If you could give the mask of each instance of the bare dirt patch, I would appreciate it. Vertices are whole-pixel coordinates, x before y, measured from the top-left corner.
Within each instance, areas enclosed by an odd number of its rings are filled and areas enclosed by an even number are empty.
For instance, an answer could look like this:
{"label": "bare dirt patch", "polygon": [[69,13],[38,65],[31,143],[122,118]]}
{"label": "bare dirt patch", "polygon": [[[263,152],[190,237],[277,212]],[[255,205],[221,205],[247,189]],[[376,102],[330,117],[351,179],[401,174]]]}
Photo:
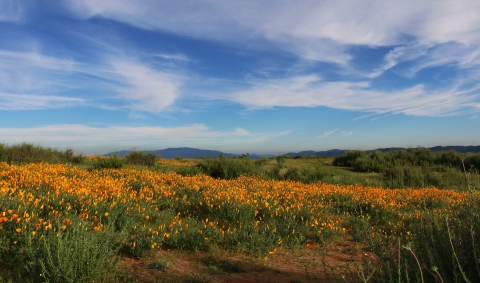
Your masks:
{"label": "bare dirt patch", "polygon": [[[342,274],[348,282],[360,282],[359,271],[363,268],[365,275],[370,272],[377,259],[374,254],[362,248],[360,244],[349,240],[339,242],[320,247],[315,245],[293,249],[278,249],[275,253],[262,258],[240,253],[229,253],[220,251],[211,253],[201,252],[197,253],[165,250],[160,250],[146,258],[138,259],[127,257],[122,257],[119,266],[123,271],[122,282],[143,282],[147,283],[160,282],[219,282],[248,283],[259,282],[263,283],[284,282],[292,283],[297,282],[346,282],[342,278]],[[154,270],[146,268],[147,264],[160,257],[170,264],[162,270]],[[226,264],[233,268],[222,271],[222,266],[208,264],[209,259]]]}

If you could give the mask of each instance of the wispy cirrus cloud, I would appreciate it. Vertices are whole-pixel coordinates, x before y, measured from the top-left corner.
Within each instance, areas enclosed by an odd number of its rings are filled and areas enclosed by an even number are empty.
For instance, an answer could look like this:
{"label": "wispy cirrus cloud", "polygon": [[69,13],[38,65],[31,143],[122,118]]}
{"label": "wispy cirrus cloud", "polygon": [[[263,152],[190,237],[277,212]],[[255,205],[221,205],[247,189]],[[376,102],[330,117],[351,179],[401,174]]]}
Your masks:
{"label": "wispy cirrus cloud", "polygon": [[213,131],[203,124],[195,124],[187,126],[172,127],[150,126],[119,126],[95,127],[78,124],[60,124],[58,125],[51,125],[28,128],[0,128],[1,135],[6,138],[6,141],[24,139],[28,141],[36,141],[41,142],[54,141],[58,142],[69,141],[82,141],[82,142],[95,140],[102,143],[115,142],[123,142],[132,140],[149,139],[149,142],[161,140],[175,140],[182,139],[203,138],[208,137],[213,139],[230,136],[248,136],[252,134],[241,128],[229,132]]}
{"label": "wispy cirrus cloud", "polygon": [[480,25],[479,13],[480,5],[477,0],[466,0],[460,5],[455,0],[441,0],[432,5],[430,1],[422,1],[411,0],[396,2],[380,2],[372,0],[362,1],[351,1],[346,5],[340,5],[335,0],[317,1],[283,1],[279,2],[261,1],[226,2],[218,1],[186,1],[178,2],[149,0],[139,1],[126,0],[114,1],[104,1],[84,0],[80,1],[64,1],[65,5],[77,16],[83,18],[100,17],[116,20],[149,30],[163,30],[179,34],[225,42],[243,43],[250,46],[254,40],[264,39],[307,59],[337,62],[344,62],[350,58],[346,45],[387,46],[403,45],[413,40],[421,45],[443,43],[454,41],[465,44],[479,44],[480,34],[476,27]]}
{"label": "wispy cirrus cloud", "polygon": [[41,95],[17,94],[0,93],[0,110],[6,111],[13,110],[29,110],[48,109],[61,108],[75,106],[85,105],[87,103],[84,99],[68,97],[61,96]]}
{"label": "wispy cirrus cloud", "polygon": [[[173,73],[158,70],[146,64],[120,55],[104,58],[100,61],[85,63],[79,63],[69,58],[61,58],[49,56],[37,51],[13,51],[0,49],[0,77],[2,81],[0,87],[1,97],[3,101],[2,109],[29,110],[36,109],[59,108],[82,104],[89,100],[92,106],[101,107],[105,106],[117,109],[128,109],[147,112],[158,112],[173,104],[180,93],[179,88],[181,87],[183,78]],[[94,96],[70,98],[63,95],[52,95],[58,93],[71,91],[82,87],[84,93],[106,92],[110,93],[110,97],[119,102],[120,106],[105,105]]]}
{"label": "wispy cirrus cloud", "polygon": [[421,84],[405,89],[390,91],[373,90],[368,82],[339,82],[325,81],[317,76],[311,75],[309,76],[301,76],[284,79],[277,79],[257,81],[252,82],[251,88],[234,93],[225,98],[245,105],[251,108],[269,108],[278,106],[289,107],[311,107],[324,106],[334,108],[379,113],[389,112],[420,116],[446,116],[455,114],[461,109],[475,110],[473,104],[480,99],[479,85],[463,90],[461,85],[446,89],[428,89]]}
{"label": "wispy cirrus cloud", "polygon": [[3,0],[1,1],[0,2],[0,21],[11,22],[17,21],[21,16],[22,10],[22,8],[19,0]]}
{"label": "wispy cirrus cloud", "polygon": [[117,93],[124,99],[128,102],[127,108],[139,111],[154,112],[159,112],[167,107],[172,105],[180,94],[179,88],[181,87],[182,81],[181,77],[170,73],[159,71],[134,61],[111,60],[110,64],[112,68],[113,74],[120,77],[122,86],[118,87]]}
{"label": "wispy cirrus cloud", "polygon": [[325,138],[329,136],[330,136],[336,132],[340,130],[340,129],[337,128],[337,129],[332,130],[324,132],[323,134],[315,138],[321,139]]}
{"label": "wispy cirrus cloud", "polygon": [[[468,69],[480,70],[480,30],[476,27],[480,26],[480,1],[466,0],[460,6],[456,0],[438,0],[433,6],[430,0],[410,0],[393,2],[369,0],[365,1],[351,1],[346,5],[339,5],[338,1],[331,0],[319,1],[252,1],[228,2],[203,0],[178,2],[147,0],[140,1],[126,0],[107,1],[82,0],[77,1],[64,1],[64,5],[77,18],[88,19],[97,17],[121,22],[150,31],[162,31],[184,36],[230,44],[244,48],[285,50],[295,55],[300,60],[330,62],[344,69],[338,74],[343,77],[334,81],[323,80],[315,73],[288,76],[276,79],[259,79],[246,91],[234,93],[226,98],[253,108],[264,108],[279,106],[325,106],[335,108],[380,113],[391,112],[412,115],[441,116],[458,113],[460,109],[473,110],[472,106],[479,98],[475,89],[461,85],[453,79],[447,80],[439,89],[432,81],[413,84],[392,90],[377,88],[373,81],[389,71],[411,80],[421,71],[429,68],[446,67],[456,71]],[[354,68],[351,62],[358,57],[354,47],[387,47],[391,48],[377,65],[363,72],[363,80],[359,83],[358,72],[352,71],[355,75],[348,74]],[[165,105],[153,98],[157,95],[146,95],[143,101],[153,101],[155,106],[146,111],[158,111],[173,103],[178,84],[168,79],[171,92],[165,95]],[[462,74],[465,81],[475,85],[480,82],[474,72]],[[182,56],[160,54],[161,59],[184,60]],[[140,108],[135,102],[132,107]]]}
{"label": "wispy cirrus cloud", "polygon": [[[478,72],[471,72],[464,79],[469,84],[451,80],[439,87],[431,82],[412,83],[401,88],[386,90],[373,83],[377,79],[390,70],[401,76],[412,79],[423,69],[445,66],[458,70],[471,69],[480,71],[480,31],[475,27],[480,26],[480,3],[475,0],[467,0],[460,6],[453,0],[438,0],[434,6],[430,1],[406,0],[393,3],[370,0],[352,1],[347,5],[339,5],[337,1],[254,1],[229,2],[202,0],[186,0],[181,2],[146,0],[138,1],[128,0],[80,1],[64,1],[56,11],[65,16],[65,7],[79,22],[93,18],[100,18],[121,22],[153,32],[161,32],[239,46],[245,50],[272,49],[287,50],[299,60],[329,62],[348,69],[352,60],[358,58],[354,47],[390,47],[378,65],[355,77],[339,73],[335,80],[328,80],[313,72],[300,72],[290,76],[253,80],[248,78],[241,82],[245,90],[215,97],[239,103],[251,108],[292,107],[310,107],[325,106],[333,108],[380,113],[402,113],[410,115],[443,116],[459,113],[461,109],[479,111],[473,105],[479,101]],[[185,94],[181,92],[188,79],[181,75],[180,68],[163,69],[139,57],[155,57],[180,63],[196,61],[179,50],[171,53],[157,50],[148,55],[121,41],[110,42],[114,35],[91,34],[80,28],[77,32],[84,39],[89,38],[96,60],[80,63],[71,58],[46,55],[39,50],[19,51],[0,50],[0,79],[5,82],[0,86],[1,93],[66,97],[61,92],[82,89],[79,99],[89,100],[90,105],[110,109],[157,113],[170,108]],[[28,5],[11,0],[2,2],[6,14],[13,15],[27,9]],[[114,100],[100,101],[97,94]],[[140,54],[138,58],[125,54]],[[211,99],[205,94],[204,99]]]}
{"label": "wispy cirrus cloud", "polygon": [[[0,77],[3,79],[0,85],[0,91],[21,92],[37,90],[48,91],[48,89],[59,87],[65,83],[65,75],[72,71],[75,63],[71,59],[57,58],[42,54],[36,51],[13,51],[0,49]],[[52,77],[56,77],[56,79],[48,79]],[[64,76],[59,76],[61,74]]]}
{"label": "wispy cirrus cloud", "polygon": [[189,58],[186,55],[182,54],[174,54],[158,53],[160,54],[156,54],[153,56],[168,60],[172,60],[188,62],[192,62],[193,60]]}
{"label": "wispy cirrus cloud", "polygon": [[54,109],[67,107],[88,105],[88,101],[81,97],[74,97],[59,93],[72,87],[68,77],[75,70],[75,62],[68,58],[58,58],[46,55],[36,51],[20,51],[0,50],[0,110],[27,110]]}
{"label": "wispy cirrus cloud", "polygon": [[[454,42],[439,44],[435,45],[431,44],[426,44],[420,45],[416,43],[412,45],[399,46],[387,53],[384,59],[384,65],[376,69],[366,77],[375,78],[381,75],[386,71],[395,68],[395,72],[400,75],[412,78],[415,74],[424,69],[441,66],[447,66],[450,68],[464,69],[469,68],[480,68],[480,45],[470,45]],[[411,63],[407,65],[400,65],[407,62]]]}

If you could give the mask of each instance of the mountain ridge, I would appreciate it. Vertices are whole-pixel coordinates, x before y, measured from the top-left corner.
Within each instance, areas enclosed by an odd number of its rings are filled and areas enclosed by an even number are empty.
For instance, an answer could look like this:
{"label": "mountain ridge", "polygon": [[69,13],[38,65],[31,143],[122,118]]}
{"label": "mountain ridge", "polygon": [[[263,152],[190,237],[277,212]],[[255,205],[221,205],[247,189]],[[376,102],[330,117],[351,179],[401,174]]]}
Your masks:
{"label": "mountain ridge", "polygon": [[[145,150],[141,152],[151,153],[154,152],[157,156],[165,158],[173,158],[178,157],[185,158],[218,157],[221,153],[226,157],[241,157],[243,154],[224,153],[217,150],[209,150],[186,147],[179,147],[177,148],[170,148],[159,150]],[[345,149],[330,149],[332,150],[320,151],[314,151],[312,150],[296,152],[290,152],[283,155],[291,157],[302,156],[322,156],[333,157],[342,155],[349,150]],[[476,146],[470,146],[436,146],[428,148],[422,147],[418,147],[424,149],[428,149],[433,152],[454,150],[460,153],[465,153],[469,152],[474,153],[480,153],[480,145]],[[368,153],[376,150],[383,152],[387,152],[393,150],[406,150],[409,148],[394,147],[389,148],[379,148],[372,150],[366,150]],[[263,157],[273,157],[277,155],[265,154],[249,154],[248,156],[253,159],[257,159]],[[128,155],[132,150],[123,150],[106,154],[103,156],[110,156],[116,153],[120,156]]]}

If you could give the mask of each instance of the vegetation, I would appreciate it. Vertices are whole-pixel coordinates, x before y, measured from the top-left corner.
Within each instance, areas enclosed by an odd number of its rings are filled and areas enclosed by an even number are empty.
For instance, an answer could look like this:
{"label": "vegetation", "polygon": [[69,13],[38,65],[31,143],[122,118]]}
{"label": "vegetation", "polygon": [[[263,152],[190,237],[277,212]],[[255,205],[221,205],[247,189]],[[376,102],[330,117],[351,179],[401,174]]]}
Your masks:
{"label": "vegetation", "polygon": [[127,155],[125,157],[125,162],[126,164],[143,166],[152,167],[155,165],[156,159],[156,154],[154,153],[146,153],[138,151],[132,151]]}
{"label": "vegetation", "polygon": [[[312,184],[320,181],[330,183],[345,185],[371,185],[389,188],[428,187],[432,186],[444,189],[465,190],[466,186],[465,172],[475,175],[480,170],[480,154],[467,153],[463,154],[454,151],[442,152],[432,152],[426,149],[412,149],[397,151],[381,152],[349,151],[345,155],[333,158],[321,157],[296,157],[278,156],[274,158],[262,158],[254,160],[250,159],[248,154],[237,158],[227,158],[222,155],[217,158],[185,159],[177,158],[168,160],[156,157],[154,153],[148,153],[137,151],[131,151],[128,155],[120,157],[116,154],[108,158],[101,156],[87,158],[80,154],[76,156],[71,148],[64,152],[24,143],[20,145],[8,146],[0,144],[0,160],[12,164],[22,164],[44,162],[66,164],[75,164],[87,169],[119,169],[125,167],[143,168],[163,173],[174,172],[184,176],[204,174],[219,179],[233,179],[244,175],[255,176],[261,176],[268,180],[282,180],[299,181],[306,184]],[[480,186],[479,179],[470,179],[476,186]]]}
{"label": "vegetation", "polygon": [[53,163],[68,163],[79,164],[84,161],[85,157],[81,154],[75,155],[72,149],[68,149],[64,152],[53,149],[27,143],[23,143],[19,145],[8,145],[0,143],[0,162],[14,163],[18,164],[46,162]]}
{"label": "vegetation", "polygon": [[[262,258],[270,256],[283,249],[295,249],[314,246],[321,250],[331,242],[350,239],[375,255],[375,259],[356,262],[350,270],[363,282],[480,282],[480,194],[475,155],[448,153],[433,154],[414,149],[405,153],[351,152],[340,158],[289,158],[282,156],[272,159],[251,160],[247,157],[192,160],[175,159],[169,160],[156,158],[153,166],[141,161],[153,159],[148,155],[134,153],[129,157],[106,157],[84,158],[78,167],[57,151],[49,150],[66,159],[48,159],[50,163],[40,162],[27,163],[19,160],[33,160],[37,153],[50,151],[33,147],[34,155],[0,163],[0,282],[117,282],[123,276],[118,271],[117,263],[121,254],[143,259],[166,249],[196,252],[224,251],[248,254]],[[236,262],[212,256],[205,256],[202,262],[210,272],[227,274],[246,271]],[[434,188],[401,188],[413,180],[436,178],[441,185],[449,176],[458,178],[456,190]],[[173,261],[159,257],[144,264],[147,269],[163,273],[173,267]],[[2,153],[19,152],[21,147],[4,147]],[[402,187],[387,189],[381,186],[394,181]],[[325,270],[331,270],[340,281],[344,274],[329,268],[325,261]],[[190,281],[209,281],[195,275]],[[461,173],[460,167],[463,161],[469,169]],[[348,168],[333,167],[332,163]],[[347,282],[356,282],[349,276]]]}
{"label": "vegetation", "polygon": [[456,189],[465,188],[465,171],[474,173],[478,173],[480,169],[480,153],[475,153],[461,154],[453,151],[443,152],[432,152],[426,149],[409,149],[400,151],[390,151],[386,153],[375,151],[369,153],[362,151],[349,151],[343,156],[334,158],[332,165],[336,166],[349,167],[355,172],[368,173],[372,172],[381,173],[385,176],[384,187],[423,187],[434,186],[442,188]]}

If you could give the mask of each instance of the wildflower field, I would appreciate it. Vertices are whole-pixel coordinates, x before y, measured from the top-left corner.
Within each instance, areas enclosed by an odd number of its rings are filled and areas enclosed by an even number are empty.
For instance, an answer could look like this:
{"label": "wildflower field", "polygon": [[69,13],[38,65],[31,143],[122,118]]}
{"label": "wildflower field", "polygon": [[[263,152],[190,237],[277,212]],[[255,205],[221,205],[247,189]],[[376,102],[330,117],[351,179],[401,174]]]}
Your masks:
{"label": "wildflower field", "polygon": [[[215,179],[206,175],[184,176],[174,173],[164,173],[138,168],[108,169],[83,169],[74,165],[39,163],[15,165],[0,162],[0,262],[3,281],[11,282],[120,282],[115,273],[120,255],[125,254],[140,258],[162,249],[174,249],[195,252],[215,250],[244,253],[260,257],[271,256],[282,249],[315,246],[319,249],[331,241],[347,238],[358,243],[376,255],[376,262],[361,262],[353,272],[358,275],[345,280],[351,282],[480,282],[480,193],[474,188],[460,192],[435,188],[409,189],[388,189],[368,186],[336,185],[319,182],[310,184],[291,181],[266,180],[260,177],[244,176],[229,180]],[[332,274],[340,282],[345,274]]]}

